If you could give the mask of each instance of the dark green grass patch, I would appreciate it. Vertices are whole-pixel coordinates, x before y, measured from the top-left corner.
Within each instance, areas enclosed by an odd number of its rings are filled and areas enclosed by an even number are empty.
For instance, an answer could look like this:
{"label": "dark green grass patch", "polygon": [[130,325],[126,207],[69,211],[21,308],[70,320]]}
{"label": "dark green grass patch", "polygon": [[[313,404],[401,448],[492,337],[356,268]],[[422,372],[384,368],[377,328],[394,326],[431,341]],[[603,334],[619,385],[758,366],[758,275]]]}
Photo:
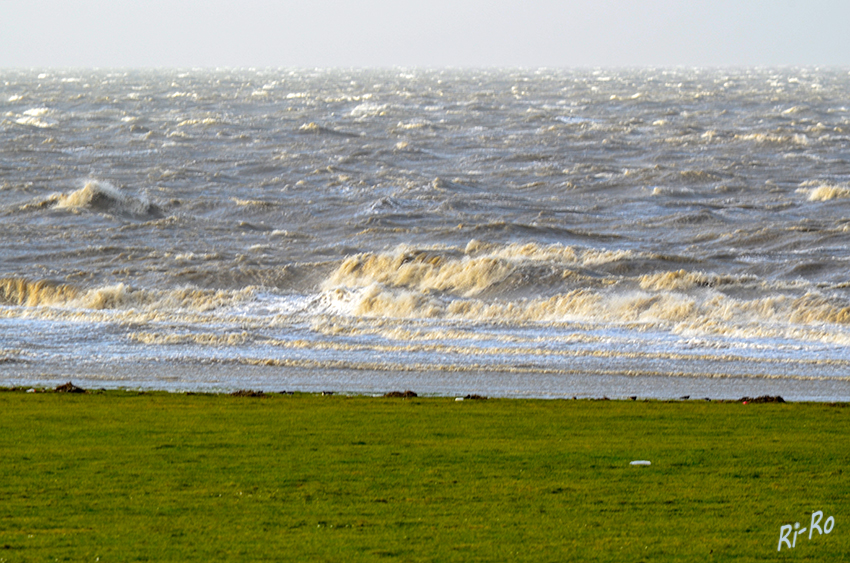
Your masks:
{"label": "dark green grass patch", "polygon": [[[263,397],[114,392],[96,394],[0,393],[0,438],[3,454],[0,488],[0,560],[14,561],[682,561],[839,561],[850,555],[848,409],[822,404],[760,404],[681,402],[487,400],[458,402],[443,398],[381,398],[268,394]],[[814,510],[835,518],[831,534],[799,535],[794,548],[777,551],[781,525],[798,523],[807,528]],[[651,466],[630,466],[632,460],[651,460]]]}

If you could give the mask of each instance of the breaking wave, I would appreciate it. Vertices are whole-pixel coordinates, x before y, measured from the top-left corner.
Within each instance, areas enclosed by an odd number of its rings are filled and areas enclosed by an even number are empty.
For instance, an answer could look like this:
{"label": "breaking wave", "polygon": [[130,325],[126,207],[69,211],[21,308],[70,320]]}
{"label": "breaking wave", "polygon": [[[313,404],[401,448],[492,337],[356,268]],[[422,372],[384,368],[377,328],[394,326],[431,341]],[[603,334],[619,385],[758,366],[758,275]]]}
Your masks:
{"label": "breaking wave", "polygon": [[126,215],[140,217],[157,216],[161,214],[159,208],[143,197],[134,197],[126,193],[107,182],[90,180],[81,188],[68,194],[63,194],[49,198],[48,203],[52,203],[54,208],[73,210],[85,209],[113,214]]}
{"label": "breaking wave", "polygon": [[[16,116],[15,123],[22,125],[45,129],[55,127],[57,122],[49,117],[47,117],[53,113],[49,108],[39,107],[41,108],[32,108],[25,111],[20,115]],[[11,99],[10,97],[10,101],[18,101]]]}
{"label": "breaking wave", "polygon": [[822,295],[808,294],[796,298],[779,295],[748,300],[742,300],[709,291],[693,295],[677,292],[573,290],[547,298],[507,300],[453,299],[445,297],[388,288],[376,284],[365,288],[349,290],[338,289],[327,296],[331,308],[340,314],[372,318],[438,319],[509,325],[520,325],[530,323],[587,323],[628,326],[639,325],[661,329],[688,336],[707,335],[741,338],[788,338],[850,344],[850,335],[846,329],[850,321],[850,308],[847,304]]}
{"label": "breaking wave", "polygon": [[542,281],[559,281],[577,276],[576,268],[586,268],[636,257],[632,252],[585,249],[561,245],[516,244],[500,245],[473,240],[463,250],[440,248],[425,250],[402,246],[393,251],[384,253],[361,253],[346,259],[322,286],[326,290],[341,288],[363,288],[374,284],[411,289],[421,293],[438,292],[467,297],[477,296],[492,290],[528,289],[538,291]]}
{"label": "breaking wave", "polygon": [[0,279],[0,305],[28,306],[32,307],[66,303],[79,297],[79,292],[75,287],[44,280],[33,282],[20,278]]}
{"label": "breaking wave", "polygon": [[631,253],[577,248],[558,245],[490,245],[473,241],[465,249],[417,250],[404,247],[391,252],[361,254],[347,258],[322,286],[328,309],[338,315],[379,319],[438,319],[479,323],[518,325],[530,323],[590,323],[612,325],[640,325],[686,335],[716,335],[740,338],[794,338],[832,342],[850,342],[850,301],[812,287],[767,282],[751,276],[720,275],[687,270],[661,271],[631,276],[582,273],[582,268],[639,257]]}
{"label": "breaking wave", "polygon": [[850,187],[830,184],[823,184],[811,189],[802,188],[798,191],[808,194],[808,201],[828,201],[838,199],[846,199],[850,198]]}
{"label": "breaking wave", "polygon": [[164,290],[133,289],[123,284],[118,284],[88,289],[83,289],[67,284],[60,284],[46,280],[32,281],[22,278],[0,278],[0,305],[37,308],[42,307],[72,308],[98,310],[121,309],[138,309],[146,311],[163,311],[186,310],[196,312],[205,312],[245,302],[254,295],[254,287],[234,291],[201,289],[189,287]]}

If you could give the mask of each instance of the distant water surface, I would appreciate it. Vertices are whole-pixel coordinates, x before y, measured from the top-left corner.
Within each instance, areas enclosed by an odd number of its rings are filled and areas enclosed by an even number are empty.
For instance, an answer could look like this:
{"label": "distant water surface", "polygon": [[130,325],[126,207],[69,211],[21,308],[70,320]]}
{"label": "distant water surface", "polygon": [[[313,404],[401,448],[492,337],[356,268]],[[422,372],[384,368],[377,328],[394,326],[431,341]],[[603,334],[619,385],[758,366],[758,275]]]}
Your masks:
{"label": "distant water surface", "polygon": [[634,71],[288,71],[0,71],[0,385],[51,385],[72,379],[81,386],[219,390],[242,388],[373,393],[410,388],[422,393],[532,397],[619,396],[728,398],[769,393],[800,400],[850,400],[850,73],[844,69],[647,70]]}

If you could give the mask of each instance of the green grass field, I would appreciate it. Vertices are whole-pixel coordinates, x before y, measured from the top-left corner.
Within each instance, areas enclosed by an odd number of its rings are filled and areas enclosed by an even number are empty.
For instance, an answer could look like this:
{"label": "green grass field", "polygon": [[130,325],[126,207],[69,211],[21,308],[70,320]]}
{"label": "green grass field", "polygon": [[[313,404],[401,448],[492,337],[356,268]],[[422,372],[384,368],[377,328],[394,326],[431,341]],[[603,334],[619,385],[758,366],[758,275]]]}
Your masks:
{"label": "green grass field", "polygon": [[[841,561],[850,557],[850,408],[845,405],[614,401],[401,399],[307,395],[268,395],[261,398],[112,391],[86,394],[9,392],[0,393],[0,418],[3,459],[0,486],[0,561],[721,561]],[[813,510],[834,518],[830,534],[798,535],[795,548],[777,551],[781,526],[797,522],[808,528]],[[631,466],[632,460],[650,460],[652,466]]]}

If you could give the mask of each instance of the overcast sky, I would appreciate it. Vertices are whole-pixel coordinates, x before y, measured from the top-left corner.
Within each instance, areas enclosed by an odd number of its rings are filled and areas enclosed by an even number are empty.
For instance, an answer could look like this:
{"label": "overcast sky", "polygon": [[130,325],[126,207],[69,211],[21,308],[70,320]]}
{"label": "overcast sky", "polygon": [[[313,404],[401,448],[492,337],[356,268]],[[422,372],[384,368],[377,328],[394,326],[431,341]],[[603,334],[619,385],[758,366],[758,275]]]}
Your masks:
{"label": "overcast sky", "polygon": [[245,0],[3,0],[0,21],[0,68],[41,67],[487,67],[706,66],[850,66],[850,0]]}

